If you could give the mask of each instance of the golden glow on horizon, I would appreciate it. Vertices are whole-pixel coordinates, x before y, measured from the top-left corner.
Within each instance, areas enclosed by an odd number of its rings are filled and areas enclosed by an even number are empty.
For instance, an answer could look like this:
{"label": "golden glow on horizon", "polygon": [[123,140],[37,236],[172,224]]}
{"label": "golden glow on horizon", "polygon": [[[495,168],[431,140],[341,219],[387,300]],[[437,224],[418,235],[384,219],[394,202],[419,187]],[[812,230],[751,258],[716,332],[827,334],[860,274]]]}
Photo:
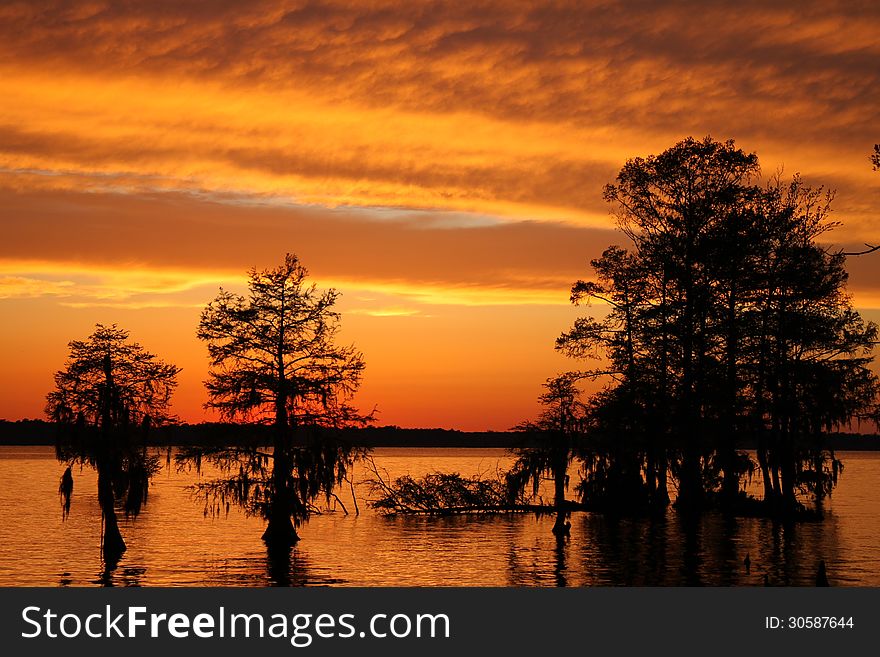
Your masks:
{"label": "golden glow on horizon", "polygon": [[[54,298],[62,305],[77,308],[100,307],[112,308],[203,307],[217,288],[245,291],[246,277],[240,268],[208,270],[164,268],[135,263],[120,265],[91,265],[82,263],[27,260],[0,260],[0,299]],[[542,305],[559,306],[574,279],[563,277],[553,280],[543,279],[541,288],[535,286],[535,279],[519,278],[514,272],[507,277],[508,285],[461,285],[362,278],[312,278],[321,289],[333,288],[342,292],[347,312],[375,316],[410,316],[419,314],[419,310],[398,306],[362,307],[366,304],[385,304],[389,298],[403,300],[423,305],[488,307],[493,306]],[[880,291],[874,288],[850,287],[855,306],[864,309],[880,309]],[[166,299],[140,304],[128,300],[138,295],[150,295]],[[192,291],[199,291],[205,301],[192,301]],[[591,307],[604,307],[604,303],[593,301]],[[182,296],[186,301],[175,301]]]}
{"label": "golden glow on horizon", "polygon": [[[174,298],[198,289],[222,287],[233,290],[244,290],[246,278],[239,269],[210,271],[165,269],[131,263],[113,266],[100,266],[77,263],[0,260],[0,299],[51,297],[58,299],[61,304],[76,308],[99,307],[142,308],[155,307],[201,307],[208,301],[194,304],[190,302],[176,303]],[[511,275],[511,286],[476,284],[471,286],[393,281],[361,279],[323,279],[314,281],[323,289],[332,288],[360,296],[360,302],[375,300],[362,295],[375,293],[420,304],[470,306],[519,305],[558,305],[565,300],[558,291],[567,289],[571,282],[564,278],[555,281],[556,289],[529,287],[530,280],[518,280]],[[379,316],[417,314],[414,310],[395,307],[352,311]],[[128,300],[139,295],[153,295],[168,299],[140,305]]]}

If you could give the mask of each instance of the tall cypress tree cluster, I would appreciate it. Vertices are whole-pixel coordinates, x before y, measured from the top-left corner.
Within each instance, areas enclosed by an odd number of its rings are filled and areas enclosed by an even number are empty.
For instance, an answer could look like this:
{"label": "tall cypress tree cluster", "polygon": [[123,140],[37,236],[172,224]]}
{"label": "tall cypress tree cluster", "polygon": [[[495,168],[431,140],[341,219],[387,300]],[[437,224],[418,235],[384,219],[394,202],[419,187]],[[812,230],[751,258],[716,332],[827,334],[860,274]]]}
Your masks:
{"label": "tall cypress tree cluster", "polygon": [[[811,494],[818,502],[833,490],[841,465],[825,444],[825,433],[861,419],[877,418],[878,377],[869,370],[878,326],[859,317],[846,290],[845,254],[822,244],[823,235],[837,225],[828,218],[833,194],[804,185],[798,177],[786,183],[778,177],[760,186],[757,156],[710,138],[682,141],[659,155],[629,160],[604,193],[632,247],[612,246],[593,262],[594,280],[576,282],[571,290],[573,303],[599,302],[608,306],[607,315],[581,318],[557,340],[557,348],[573,358],[597,358],[597,366],[582,375],[609,382],[589,403],[583,489],[591,504],[612,507],[644,508],[667,505],[670,476],[678,486],[677,503],[687,510],[717,504],[730,510],[743,502],[742,479],[760,470],[768,512],[784,516],[800,509],[799,494]],[[737,447],[746,443],[757,446],[755,460]]]}

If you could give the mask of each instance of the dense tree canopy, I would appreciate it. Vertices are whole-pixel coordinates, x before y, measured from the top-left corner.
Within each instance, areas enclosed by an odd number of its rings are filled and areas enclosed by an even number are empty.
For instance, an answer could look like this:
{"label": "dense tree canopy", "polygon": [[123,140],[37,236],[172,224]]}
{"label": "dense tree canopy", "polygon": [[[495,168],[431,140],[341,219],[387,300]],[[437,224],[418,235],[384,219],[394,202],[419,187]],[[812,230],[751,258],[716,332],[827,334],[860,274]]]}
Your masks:
{"label": "dense tree canopy", "polygon": [[735,446],[744,440],[756,441],[767,503],[783,511],[797,508],[797,491],[810,492],[820,498],[831,490],[840,464],[823,445],[822,432],[871,415],[876,407],[878,381],[868,367],[878,328],[858,316],[846,291],[845,255],[819,243],[819,238],[836,225],[828,219],[833,194],[805,186],[798,177],[785,184],[776,177],[764,186],[757,185],[758,160],[734,146],[734,142],[686,139],[658,156],[629,160],[605,193],[632,248],[611,247],[593,263],[595,280],[576,282],[572,290],[572,302],[600,301],[610,308],[606,316],[581,318],[557,342],[557,348],[572,357],[601,357],[600,365],[582,375],[610,381],[591,403],[591,434],[610,446],[600,458],[613,454],[614,467],[600,467],[606,490],[609,470],[615,472],[617,499],[640,505],[665,504],[667,471],[678,482],[678,502],[686,508],[701,508],[716,496],[724,506],[734,506],[740,497],[740,479],[757,467]]}
{"label": "dense tree canopy", "polygon": [[79,422],[98,427],[121,427],[137,425],[143,422],[159,424],[172,418],[169,411],[171,397],[176,387],[176,377],[180,370],[176,366],[165,363],[136,343],[129,341],[129,332],[114,325],[108,326],[98,324],[92,334],[86,340],[74,340],[69,343],[69,355],[65,368],[55,374],[55,389],[47,395],[47,413],[51,419],[67,424]]}

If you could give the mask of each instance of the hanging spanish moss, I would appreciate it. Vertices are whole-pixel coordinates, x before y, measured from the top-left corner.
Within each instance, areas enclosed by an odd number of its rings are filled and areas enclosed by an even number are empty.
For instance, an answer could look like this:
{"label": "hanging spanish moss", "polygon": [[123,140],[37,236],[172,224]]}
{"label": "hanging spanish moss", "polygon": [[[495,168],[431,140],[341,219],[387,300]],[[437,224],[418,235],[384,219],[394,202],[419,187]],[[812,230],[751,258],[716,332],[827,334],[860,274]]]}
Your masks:
{"label": "hanging spanish moss", "polygon": [[72,470],[71,466],[68,466],[61,478],[58,492],[61,499],[62,511],[62,520],[66,520],[69,515],[71,505],[71,501],[73,489],[73,483]]}

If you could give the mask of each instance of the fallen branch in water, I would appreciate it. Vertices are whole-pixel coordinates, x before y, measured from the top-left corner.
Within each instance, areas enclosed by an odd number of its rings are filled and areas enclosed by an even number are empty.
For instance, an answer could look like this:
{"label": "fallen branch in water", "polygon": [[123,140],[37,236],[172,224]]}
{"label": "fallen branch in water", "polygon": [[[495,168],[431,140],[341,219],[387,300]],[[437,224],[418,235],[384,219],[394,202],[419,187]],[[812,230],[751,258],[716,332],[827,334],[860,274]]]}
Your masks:
{"label": "fallen branch in water", "polygon": [[555,509],[550,505],[531,503],[511,488],[505,475],[500,474],[493,477],[477,476],[465,477],[458,473],[430,473],[418,479],[406,474],[389,482],[387,472],[383,475],[370,458],[366,463],[374,476],[366,481],[375,498],[368,501],[372,508],[385,515],[447,515],[509,513],[513,512],[552,513]]}

